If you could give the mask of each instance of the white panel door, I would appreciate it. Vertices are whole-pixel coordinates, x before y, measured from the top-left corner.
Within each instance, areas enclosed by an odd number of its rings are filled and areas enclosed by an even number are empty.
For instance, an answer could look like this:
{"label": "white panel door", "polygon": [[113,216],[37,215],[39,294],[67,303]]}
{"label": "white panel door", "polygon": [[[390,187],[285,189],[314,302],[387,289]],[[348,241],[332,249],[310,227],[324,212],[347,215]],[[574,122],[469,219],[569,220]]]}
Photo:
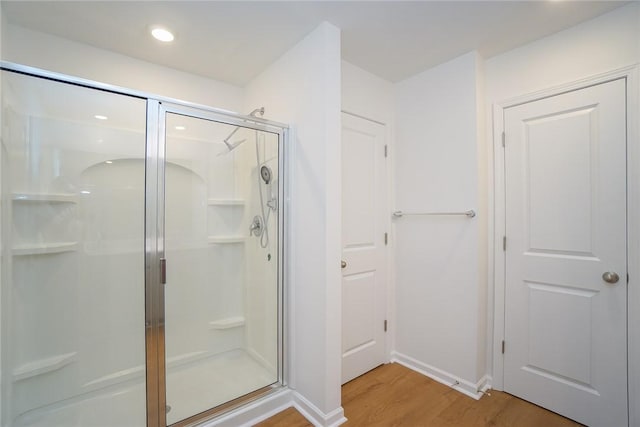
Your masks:
{"label": "white panel door", "polygon": [[385,126],[347,114],[342,114],[342,241],[343,249],[342,310],[343,314],[342,343],[343,358],[342,365],[342,383],[346,382],[384,363],[385,359],[386,270],[385,227],[388,214],[385,151]]}
{"label": "white panel door", "polygon": [[[506,260],[504,387],[506,391],[592,427],[627,427],[627,360],[626,168],[625,80],[621,79],[505,109],[506,227],[507,245]],[[608,283],[602,275],[608,272],[618,274],[617,283]]]}

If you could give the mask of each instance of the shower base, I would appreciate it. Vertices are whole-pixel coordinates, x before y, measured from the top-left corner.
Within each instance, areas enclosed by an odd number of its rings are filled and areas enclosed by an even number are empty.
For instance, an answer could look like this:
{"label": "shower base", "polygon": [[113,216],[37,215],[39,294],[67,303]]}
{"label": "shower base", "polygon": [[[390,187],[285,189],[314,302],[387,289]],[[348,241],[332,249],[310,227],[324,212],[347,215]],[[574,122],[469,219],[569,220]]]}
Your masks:
{"label": "shower base", "polygon": [[[266,368],[243,350],[232,351],[173,368],[167,372],[167,405],[171,408],[167,415],[167,425],[171,424],[271,384],[277,381],[277,375]],[[67,401],[32,410],[18,417],[13,423],[13,427],[145,427],[146,421],[145,385],[142,377],[138,383],[129,383],[125,386],[117,387],[86,397],[75,397],[72,402]]]}

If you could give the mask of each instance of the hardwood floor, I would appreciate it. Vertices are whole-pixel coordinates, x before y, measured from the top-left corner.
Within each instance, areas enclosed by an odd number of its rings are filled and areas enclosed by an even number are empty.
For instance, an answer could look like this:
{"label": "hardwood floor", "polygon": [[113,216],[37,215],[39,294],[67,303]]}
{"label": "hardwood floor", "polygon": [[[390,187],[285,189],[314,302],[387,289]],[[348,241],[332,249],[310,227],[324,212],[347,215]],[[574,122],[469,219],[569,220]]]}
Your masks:
{"label": "hardwood floor", "polygon": [[[433,380],[400,365],[394,363],[379,367],[368,373],[342,386],[342,405],[348,420],[343,426],[389,427],[394,426],[417,427],[429,426],[438,427],[559,427],[580,426],[582,425],[505,393],[492,391],[490,396],[486,395],[477,401]],[[290,408],[257,425],[261,427],[304,427],[313,426],[293,408]]]}

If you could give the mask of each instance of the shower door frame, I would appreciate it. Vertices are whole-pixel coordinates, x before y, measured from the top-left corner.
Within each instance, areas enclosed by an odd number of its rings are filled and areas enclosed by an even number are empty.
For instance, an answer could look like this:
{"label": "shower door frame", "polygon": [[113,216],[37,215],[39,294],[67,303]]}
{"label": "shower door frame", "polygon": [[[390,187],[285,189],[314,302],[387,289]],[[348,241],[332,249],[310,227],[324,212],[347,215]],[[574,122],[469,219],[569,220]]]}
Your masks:
{"label": "shower door frame", "polygon": [[[160,260],[164,254],[164,211],[165,123],[166,113],[174,113],[205,120],[267,132],[278,135],[278,211],[277,322],[278,374],[276,383],[171,425],[182,426],[194,425],[214,418],[287,386],[287,375],[285,353],[286,346],[285,317],[287,310],[285,266],[284,262],[287,251],[288,233],[285,227],[285,218],[288,213],[288,204],[286,190],[288,181],[287,156],[289,140],[289,126],[283,123],[157,95],[5,61],[0,61],[0,70],[116,94],[144,99],[146,103],[145,169],[145,229],[144,242],[145,270],[145,339],[146,427],[166,427],[166,381],[164,342],[164,285],[162,279]],[[2,418],[6,415],[2,410]]]}
{"label": "shower door frame", "polygon": [[[165,320],[165,287],[166,265],[164,241],[165,209],[166,118],[169,113],[207,121],[231,125],[278,135],[278,175],[283,178],[286,172],[285,149],[287,142],[288,127],[283,124],[250,116],[244,116],[180,102],[155,100],[147,103],[147,150],[146,217],[145,228],[146,304],[147,386],[147,427],[166,427],[166,376],[164,328]],[[277,327],[277,382],[170,425],[176,427],[191,426],[214,418],[286,386],[285,363],[285,292],[284,267],[286,235],[285,230],[285,218],[286,208],[285,187],[287,178],[278,180],[278,235],[277,292],[278,312]]]}

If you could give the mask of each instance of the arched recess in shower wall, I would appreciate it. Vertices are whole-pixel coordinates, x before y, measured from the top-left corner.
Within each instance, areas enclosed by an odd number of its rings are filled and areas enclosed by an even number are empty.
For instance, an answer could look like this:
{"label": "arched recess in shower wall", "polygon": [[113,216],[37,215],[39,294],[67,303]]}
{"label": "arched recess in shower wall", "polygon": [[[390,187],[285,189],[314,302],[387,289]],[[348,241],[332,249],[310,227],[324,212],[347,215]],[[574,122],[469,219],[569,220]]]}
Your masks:
{"label": "arched recess in shower wall", "polygon": [[252,115],[245,116],[156,98],[139,93],[5,63],[2,67],[1,236],[0,341],[1,390],[1,427],[82,426],[182,426],[218,416],[284,387],[284,202],[284,154],[287,126]]}

